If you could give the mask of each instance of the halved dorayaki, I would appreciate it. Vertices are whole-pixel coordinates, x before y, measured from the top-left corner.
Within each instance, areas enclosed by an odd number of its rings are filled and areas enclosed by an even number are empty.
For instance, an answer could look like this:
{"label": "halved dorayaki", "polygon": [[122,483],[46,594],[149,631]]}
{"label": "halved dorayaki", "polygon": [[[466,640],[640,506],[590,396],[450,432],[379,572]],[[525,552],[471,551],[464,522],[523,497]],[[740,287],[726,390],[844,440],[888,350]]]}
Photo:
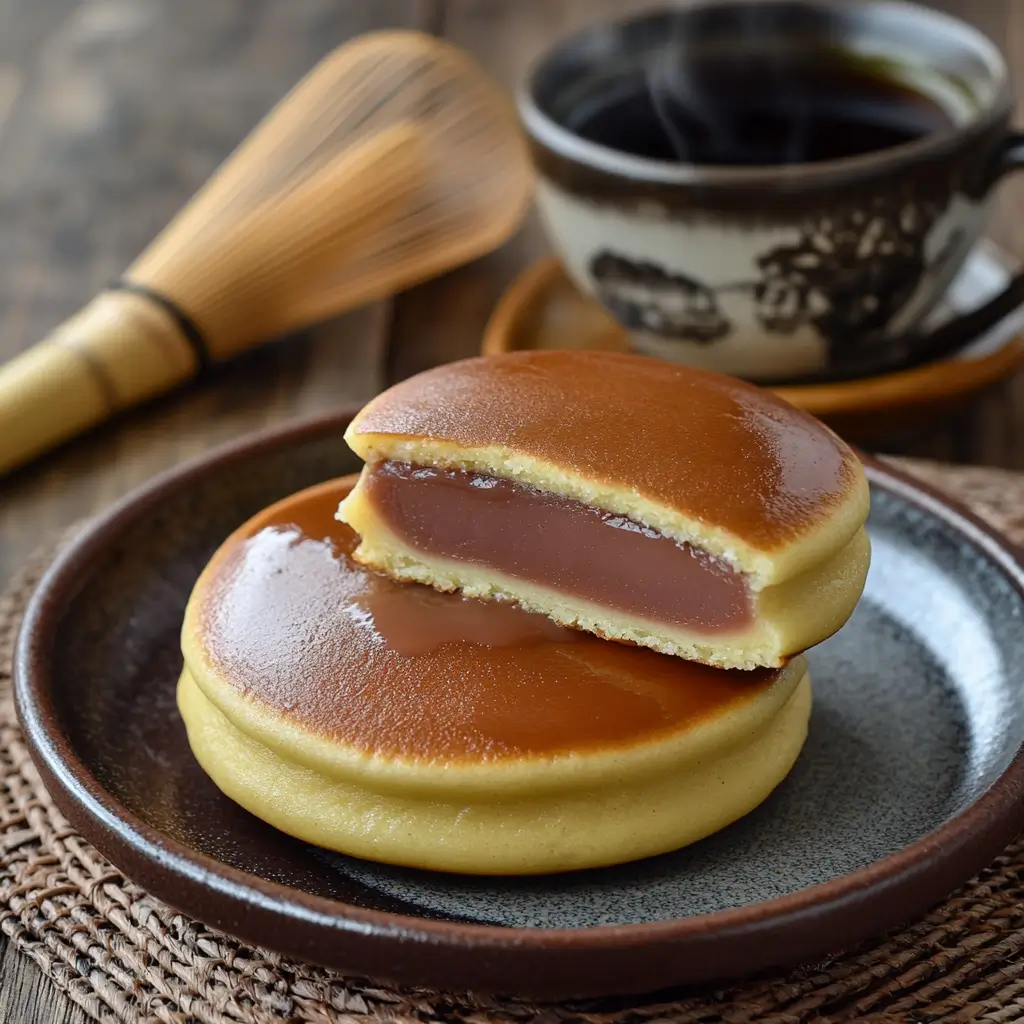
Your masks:
{"label": "halved dorayaki", "polygon": [[366,462],[358,483],[337,514],[361,536],[354,558],[391,576],[482,599],[511,599],[564,625],[720,667],[776,666],[834,633],[849,617],[862,591],[870,558],[865,525],[869,502],[867,482],[856,454],[824,425],[765,391],[728,377],[634,355],[598,352],[535,351],[465,360],[428,371],[396,385],[369,403],[351,423],[345,440]]}

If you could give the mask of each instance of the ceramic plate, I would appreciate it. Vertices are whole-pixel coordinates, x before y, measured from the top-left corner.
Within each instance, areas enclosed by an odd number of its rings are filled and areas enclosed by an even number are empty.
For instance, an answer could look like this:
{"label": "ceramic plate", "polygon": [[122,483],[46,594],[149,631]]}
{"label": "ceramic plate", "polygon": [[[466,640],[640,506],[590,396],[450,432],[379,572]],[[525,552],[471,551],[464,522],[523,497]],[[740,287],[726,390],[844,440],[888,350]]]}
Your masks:
{"label": "ceramic plate", "polygon": [[[861,444],[891,438],[943,418],[981,392],[1018,369],[1024,359],[1024,309],[1020,309],[949,358],[866,378],[827,383],[809,383],[773,388],[788,401],[831,424],[842,435]],[[625,351],[629,348],[627,335],[596,302],[581,294],[569,280],[557,259],[544,259],[531,266],[510,286],[493,312],[484,335],[483,352],[491,354],[526,348],[592,348]],[[1010,257],[986,240],[971,253],[944,300],[928,320],[935,327],[955,315],[975,309],[1004,288],[1012,276]]]}
{"label": "ceramic plate", "polygon": [[254,438],[158,479],[97,522],[50,569],[30,605],[16,653],[16,695],[30,746],[50,791],[78,829],[127,874],[174,907],[243,938],[313,962],[393,981],[551,997],[648,991],[832,954],[928,908],[993,857],[1019,828],[1024,780],[1024,576],[1006,544],[971,517],[881,466],[871,466],[874,559],[864,600],[847,627],[810,654],[816,701],[808,743],[790,776],[761,808],[719,834],[683,851],[612,869],[520,880],[478,879],[385,867],[313,849],[270,828],[222,797],[192,760],[174,702],[180,621],[187,596],[203,564],[228,533],[258,509],[294,490],[358,468],[341,438],[344,416]]}

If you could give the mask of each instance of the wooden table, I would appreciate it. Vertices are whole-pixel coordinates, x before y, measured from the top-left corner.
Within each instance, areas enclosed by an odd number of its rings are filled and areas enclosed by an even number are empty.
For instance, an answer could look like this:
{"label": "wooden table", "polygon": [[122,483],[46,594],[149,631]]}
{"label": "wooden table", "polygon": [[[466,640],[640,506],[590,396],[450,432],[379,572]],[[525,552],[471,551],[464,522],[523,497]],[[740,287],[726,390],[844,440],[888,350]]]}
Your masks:
{"label": "wooden table", "polygon": [[[270,106],[325,52],[352,35],[380,26],[413,26],[443,35],[477,54],[499,79],[511,87],[530,58],[555,34],[605,14],[645,5],[630,0],[235,0],[6,0],[0,10],[0,360],[10,357],[45,334],[127,264]],[[189,388],[107,426],[0,482],[0,585],[37,544],[64,525],[97,511],[160,470],[254,428],[365,400],[383,386],[433,364],[475,353],[488,312],[516,271],[544,248],[533,219],[502,250],[471,266],[246,357]],[[1022,374],[903,452],[932,458],[1024,468],[1024,379]],[[84,1021],[82,1012],[54,992],[30,962],[6,948],[0,959],[0,1022]],[[1024,3],[1019,0],[942,0],[935,4],[973,21],[1003,46],[1024,87]],[[1004,184],[991,234],[1006,248],[1024,259],[1024,179]]]}

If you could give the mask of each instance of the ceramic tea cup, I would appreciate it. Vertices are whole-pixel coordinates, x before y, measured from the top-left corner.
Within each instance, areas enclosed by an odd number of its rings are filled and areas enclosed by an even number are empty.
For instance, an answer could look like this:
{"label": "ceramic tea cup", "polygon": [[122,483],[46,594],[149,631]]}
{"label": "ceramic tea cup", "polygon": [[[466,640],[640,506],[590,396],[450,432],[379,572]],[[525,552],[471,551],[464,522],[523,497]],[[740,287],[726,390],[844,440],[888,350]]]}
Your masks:
{"label": "ceramic tea cup", "polygon": [[538,172],[537,204],[549,238],[578,286],[595,297],[629,330],[638,351],[764,382],[869,375],[950,353],[1024,301],[1022,276],[985,306],[931,331],[926,321],[984,229],[994,188],[1004,173],[1024,164],[1024,137],[1011,131],[1012,95],[1005,63],[996,46],[971,26],[939,12],[906,3],[815,3],[808,0],[723,0],[655,12],[592,27],[555,44],[531,69],[517,99]]}

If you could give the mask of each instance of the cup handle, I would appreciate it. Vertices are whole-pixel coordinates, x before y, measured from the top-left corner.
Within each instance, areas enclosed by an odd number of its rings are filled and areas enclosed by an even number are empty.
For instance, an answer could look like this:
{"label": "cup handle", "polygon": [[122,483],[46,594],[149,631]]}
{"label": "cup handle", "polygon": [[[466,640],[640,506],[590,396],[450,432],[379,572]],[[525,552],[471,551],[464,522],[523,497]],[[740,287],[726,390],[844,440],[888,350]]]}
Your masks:
{"label": "cup handle", "polygon": [[[917,335],[911,347],[930,361],[951,354],[972,339],[994,326],[1024,303],[1024,272],[1017,272],[1002,291],[980,307],[948,321],[926,334]],[[997,152],[994,165],[981,192],[987,194],[1006,174],[1024,168],[1024,132],[1010,132]]]}

